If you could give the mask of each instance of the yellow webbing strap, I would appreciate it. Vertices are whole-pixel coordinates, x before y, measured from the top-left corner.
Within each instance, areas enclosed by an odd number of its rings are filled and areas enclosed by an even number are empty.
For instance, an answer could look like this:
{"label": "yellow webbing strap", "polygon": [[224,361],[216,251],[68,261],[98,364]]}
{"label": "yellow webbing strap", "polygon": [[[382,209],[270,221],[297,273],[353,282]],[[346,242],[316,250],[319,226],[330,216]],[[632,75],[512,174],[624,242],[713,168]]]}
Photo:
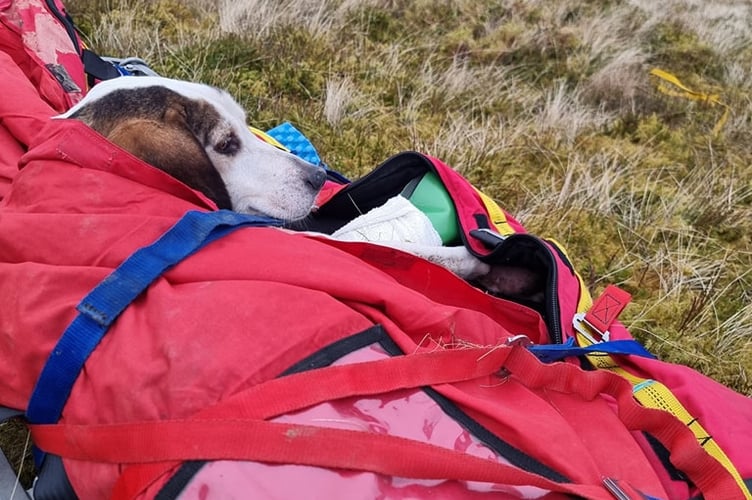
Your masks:
{"label": "yellow webbing strap", "polygon": [[[634,396],[644,407],[663,410],[670,413],[686,425],[693,432],[701,446],[731,474],[746,499],[752,500],[752,495],[746,486],[742,477],[730,460],[715,440],[689,412],[666,386],[657,381],[638,377],[621,368],[613,357],[605,354],[594,353],[586,355],[588,359],[595,368],[608,370],[621,376],[626,379],[632,384]],[[577,331],[577,341],[580,346],[588,346],[594,344],[588,338]]]}
{"label": "yellow webbing strap", "polygon": [[478,189],[474,188],[484,205],[489,216],[491,222],[502,236],[507,236],[515,233],[516,232],[509,224],[505,213],[493,199]]}
{"label": "yellow webbing strap", "polygon": [[[592,307],[593,301],[588,289],[582,277],[576,270],[572,269],[578,280],[580,290],[577,308],[577,312],[585,313]],[[571,263],[572,261],[563,245],[556,240],[551,238],[546,238],[547,241],[556,246],[561,253],[566,257],[567,261]]]}
{"label": "yellow webbing strap", "polygon": [[650,70],[650,74],[660,79],[663,83],[658,83],[657,89],[664,94],[676,97],[680,97],[696,101],[704,102],[712,106],[718,105],[726,109],[712,131],[713,136],[718,134],[725,124],[728,119],[731,110],[730,106],[720,100],[720,96],[716,94],[712,94],[694,91],[686,86],[674,75],[658,68]]}
{"label": "yellow webbing strap", "polygon": [[289,149],[283,145],[273,137],[265,132],[257,128],[251,126],[247,126],[249,130],[260,139],[278,148],[289,152]]}

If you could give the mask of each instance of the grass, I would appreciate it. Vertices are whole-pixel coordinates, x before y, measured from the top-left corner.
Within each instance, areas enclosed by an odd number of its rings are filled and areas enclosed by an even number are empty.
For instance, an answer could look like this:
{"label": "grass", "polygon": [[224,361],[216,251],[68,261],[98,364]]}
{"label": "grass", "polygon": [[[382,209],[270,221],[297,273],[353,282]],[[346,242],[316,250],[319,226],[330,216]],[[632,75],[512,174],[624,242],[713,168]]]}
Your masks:
{"label": "grass", "polygon": [[[548,1],[262,0],[243,2],[224,0],[68,0],[67,5],[91,46],[103,55],[142,56],[162,75],[208,83],[227,88],[246,107],[253,125],[264,129],[289,119],[310,137],[327,163],[352,177],[362,175],[394,153],[412,148],[442,158],[520,219],[532,232],[562,241],[593,293],[613,282],[631,292],[635,298],[622,317],[635,336],[662,359],[687,364],[742,393],[752,395],[752,145],[749,140],[752,78],[752,6],[740,0],[562,0],[553,5]],[[673,73],[690,89],[717,96],[731,111],[723,124],[724,107],[659,91],[660,81],[648,73],[655,67]]]}

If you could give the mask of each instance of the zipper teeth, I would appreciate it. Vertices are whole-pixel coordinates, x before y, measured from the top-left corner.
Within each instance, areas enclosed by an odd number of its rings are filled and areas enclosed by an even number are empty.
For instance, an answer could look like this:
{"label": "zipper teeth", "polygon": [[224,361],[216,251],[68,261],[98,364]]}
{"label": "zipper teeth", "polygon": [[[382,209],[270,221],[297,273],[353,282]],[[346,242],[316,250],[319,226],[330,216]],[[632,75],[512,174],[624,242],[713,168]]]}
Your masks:
{"label": "zipper teeth", "polygon": [[558,297],[558,269],[556,260],[550,248],[543,241],[539,240],[549,258],[551,273],[551,278],[548,291],[550,299],[547,304],[547,312],[550,334],[552,343],[557,344],[563,343],[563,335],[561,325],[561,315]]}
{"label": "zipper teeth", "polygon": [[558,283],[557,277],[558,273],[554,263],[552,285],[551,315],[552,317],[552,339],[554,343],[559,344],[563,343],[563,335],[561,327],[561,319],[560,308],[558,298]]}
{"label": "zipper teeth", "polygon": [[48,8],[63,26],[71,39],[75,49],[78,54],[81,54],[81,49],[76,33],[75,29],[69,21],[60,11],[55,4],[54,0],[46,0],[46,4]]}

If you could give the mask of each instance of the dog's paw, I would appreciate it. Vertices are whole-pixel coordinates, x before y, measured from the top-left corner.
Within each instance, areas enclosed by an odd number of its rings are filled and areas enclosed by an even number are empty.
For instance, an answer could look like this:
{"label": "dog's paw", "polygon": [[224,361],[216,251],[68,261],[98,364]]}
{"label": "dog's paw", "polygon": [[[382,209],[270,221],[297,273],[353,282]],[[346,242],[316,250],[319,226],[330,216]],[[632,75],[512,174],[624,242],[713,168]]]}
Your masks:
{"label": "dog's paw", "polygon": [[418,253],[425,258],[448,269],[460,277],[466,280],[471,280],[487,274],[491,271],[491,267],[474,256],[463,246],[458,246],[454,247],[433,247],[429,250]]}
{"label": "dog's paw", "polygon": [[463,246],[454,246],[450,247],[415,244],[399,241],[376,241],[374,243],[407,252],[446,268],[465,280],[472,280],[490,273],[491,267],[474,256]]}
{"label": "dog's paw", "polygon": [[491,272],[491,266],[485,263],[468,253],[467,256],[458,261],[454,265],[454,269],[450,268],[454,273],[466,280],[473,280],[486,275]]}

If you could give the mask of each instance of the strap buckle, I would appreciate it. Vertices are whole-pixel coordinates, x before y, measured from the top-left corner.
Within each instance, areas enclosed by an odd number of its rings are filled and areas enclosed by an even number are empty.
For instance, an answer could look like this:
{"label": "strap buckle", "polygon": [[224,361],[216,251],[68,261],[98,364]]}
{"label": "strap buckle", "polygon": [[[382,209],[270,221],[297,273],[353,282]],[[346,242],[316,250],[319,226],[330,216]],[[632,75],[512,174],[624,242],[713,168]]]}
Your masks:
{"label": "strap buckle", "polygon": [[605,332],[601,331],[587,321],[586,317],[586,313],[576,313],[573,318],[573,326],[575,330],[593,344],[610,341],[610,333],[607,329]]}
{"label": "strap buckle", "polygon": [[505,345],[512,347],[514,346],[527,347],[533,345],[533,343],[528,336],[523,334],[511,336],[506,339]]}
{"label": "strap buckle", "polygon": [[[527,335],[519,334],[508,337],[503,345],[509,348],[519,347],[527,349],[534,344]],[[506,381],[512,374],[510,370],[503,365],[499,370],[496,375],[502,380],[502,383]]]}
{"label": "strap buckle", "polygon": [[136,57],[130,57],[122,59],[113,57],[102,57],[102,59],[113,65],[123,76],[124,74],[122,70],[126,71],[125,75],[144,76],[161,76],[150,68],[144,60]]}

